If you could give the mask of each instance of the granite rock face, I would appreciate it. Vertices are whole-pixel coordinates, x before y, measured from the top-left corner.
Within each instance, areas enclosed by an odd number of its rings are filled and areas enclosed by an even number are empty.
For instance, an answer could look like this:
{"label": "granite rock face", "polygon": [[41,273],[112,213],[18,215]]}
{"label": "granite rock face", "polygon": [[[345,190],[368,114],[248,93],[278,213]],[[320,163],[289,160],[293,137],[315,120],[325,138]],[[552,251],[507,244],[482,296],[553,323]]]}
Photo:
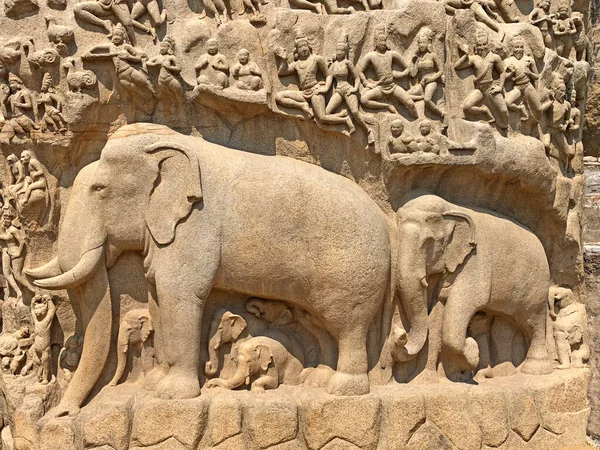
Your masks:
{"label": "granite rock face", "polygon": [[583,444],[590,409],[586,398],[595,341],[586,308],[581,223],[584,212],[583,120],[594,52],[587,28],[588,4],[558,1],[301,0],[105,1],[5,1],[0,21],[0,135],[2,288],[1,383],[2,449],[414,449],[563,448]]}

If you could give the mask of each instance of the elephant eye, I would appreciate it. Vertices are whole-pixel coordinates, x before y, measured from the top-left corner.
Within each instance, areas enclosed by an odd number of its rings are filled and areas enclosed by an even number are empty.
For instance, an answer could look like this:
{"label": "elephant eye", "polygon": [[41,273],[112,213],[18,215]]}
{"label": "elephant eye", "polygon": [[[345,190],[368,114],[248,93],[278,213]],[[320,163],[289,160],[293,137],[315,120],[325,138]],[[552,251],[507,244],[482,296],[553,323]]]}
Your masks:
{"label": "elephant eye", "polygon": [[93,191],[99,192],[103,191],[106,187],[105,185],[98,183],[94,183],[96,184],[93,184],[91,188],[92,188]]}

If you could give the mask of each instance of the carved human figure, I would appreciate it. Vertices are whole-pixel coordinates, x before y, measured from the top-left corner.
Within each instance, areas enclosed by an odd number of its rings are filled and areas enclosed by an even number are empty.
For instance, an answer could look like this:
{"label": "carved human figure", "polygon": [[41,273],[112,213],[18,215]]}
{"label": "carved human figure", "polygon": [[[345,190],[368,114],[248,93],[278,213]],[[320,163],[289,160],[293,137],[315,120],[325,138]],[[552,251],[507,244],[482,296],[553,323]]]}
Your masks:
{"label": "carved human figure", "polygon": [[51,326],[55,315],[56,309],[51,295],[38,293],[31,299],[31,309],[34,328],[34,342],[27,355],[27,365],[22,369],[22,374],[28,373],[32,366],[37,365],[38,367],[37,377],[39,382],[43,385],[48,384],[51,380],[52,376],[50,368],[51,334]]}
{"label": "carved human figure", "polygon": [[573,47],[573,37],[577,32],[574,21],[571,16],[569,6],[564,1],[560,1],[556,16],[551,19],[555,48],[558,55],[563,57],[568,58]]}
{"label": "carved human figure", "polygon": [[8,193],[13,197],[16,198],[20,190],[24,187],[25,183],[25,172],[19,158],[16,155],[12,154],[6,157],[9,168],[10,176],[10,184],[7,189]]}
{"label": "carved human figure", "polygon": [[0,355],[2,358],[2,363],[3,371],[13,374],[16,374],[21,364],[25,359],[28,347],[31,345],[31,331],[28,326],[24,326],[11,333],[3,332],[5,333],[0,334]]}
{"label": "carved human figure", "polygon": [[133,21],[128,5],[127,0],[85,0],[74,4],[73,8],[73,12],[76,18],[82,21],[105,29],[111,35],[114,31],[113,24],[110,19],[112,17],[116,18],[118,25],[121,25],[129,37],[129,41],[135,46],[136,40]]}
{"label": "carved human figure", "polygon": [[59,364],[64,373],[65,381],[70,382],[74,373],[78,366],[81,355],[81,350],[83,341],[82,337],[75,335],[71,335],[66,341],[59,358]]}
{"label": "carved human figure", "polygon": [[593,49],[590,39],[587,36],[583,19],[583,15],[579,12],[573,12],[571,17],[576,31],[572,36],[572,42],[575,53],[575,59],[578,61],[586,61],[591,62]]}
{"label": "carved human figure", "polygon": [[433,31],[429,28],[423,27],[417,35],[417,48],[411,60],[410,69],[410,76],[416,80],[416,85],[412,88],[410,92],[422,96],[426,107],[435,114],[443,117],[444,113],[436,104],[432,99],[438,88],[442,83],[443,67],[442,62],[438,55],[433,51]]}
{"label": "carved human figure", "polygon": [[433,135],[432,130],[432,123],[428,120],[424,118],[419,125],[420,135],[415,138],[417,145],[418,151],[427,153],[440,154],[440,148],[439,141],[436,136]]}
{"label": "carved human figure", "polygon": [[222,0],[201,0],[204,6],[204,10],[200,16],[202,20],[207,14],[209,11],[215,19],[217,27],[221,26],[223,24],[227,23],[230,18],[230,14],[224,1]]}
{"label": "carved human figure", "polygon": [[[573,88],[571,92],[570,105],[571,105],[570,118],[568,128],[568,135],[570,139],[570,143],[574,145],[576,140],[580,139],[580,135],[581,119],[582,117],[580,109],[577,105],[577,91]],[[572,153],[574,154],[574,150]]]}
{"label": "carved human figure", "polygon": [[537,0],[535,8],[531,12],[528,17],[529,22],[539,28],[543,37],[545,46],[549,48],[553,48],[554,42],[552,28],[552,21],[554,17],[550,12],[551,0]]}
{"label": "carved human figure", "polygon": [[236,80],[235,87],[242,90],[248,90],[257,91],[263,88],[262,72],[258,64],[250,59],[250,52],[246,49],[243,48],[238,51],[237,57],[239,61],[233,65],[231,71],[234,80]]}
{"label": "carved human figure", "polygon": [[565,99],[566,93],[566,86],[563,78],[559,75],[555,75],[549,87],[549,105],[545,111],[545,132],[542,137],[542,141],[549,156],[558,161],[559,165],[565,169],[568,165],[569,159],[573,156],[571,147],[568,144],[566,133],[570,124],[571,116],[571,104]]}
{"label": "carved human figure", "polygon": [[375,141],[372,129],[367,125],[359,108],[359,102],[357,94],[360,83],[360,77],[356,68],[353,63],[349,60],[348,55],[349,47],[346,39],[336,45],[336,52],[335,59],[330,66],[329,70],[333,79],[333,83],[334,91],[326,107],[326,114],[333,114],[342,104],[346,105],[352,117],[367,134],[367,140],[369,145],[374,144]]}
{"label": "carved human figure", "polygon": [[142,64],[146,59],[146,54],[141,50],[131,45],[128,40],[125,30],[121,24],[117,24],[109,37],[111,42],[107,44],[98,44],[92,47],[82,56],[82,60],[99,60],[110,59],[114,66],[117,79],[120,85],[130,97],[132,101],[144,111],[151,110],[155,93],[154,89],[146,73],[142,70],[136,68],[131,64]]}
{"label": "carved human figure", "polygon": [[303,364],[296,358],[277,340],[264,336],[251,338],[241,343],[238,350],[237,369],[233,376],[227,379],[217,378],[209,380],[207,384],[208,388],[220,387],[228,389],[235,389],[242,386],[251,386],[251,392],[263,392],[268,389],[275,389],[281,384],[297,385],[301,382],[300,377],[303,370]]}
{"label": "carved human figure", "polygon": [[44,75],[40,93],[37,97],[37,102],[39,106],[43,107],[44,113],[42,117],[42,130],[47,131],[62,132],[66,131],[66,122],[62,112],[62,103],[53,86],[53,81],[51,76],[49,73],[45,73]]}
{"label": "carved human figure", "polygon": [[501,57],[490,50],[489,36],[486,32],[479,31],[476,35],[475,52],[471,54],[469,49],[459,46],[459,54],[463,53],[454,66],[455,70],[472,69],[474,74],[474,90],[467,95],[461,107],[466,115],[470,114],[485,115],[490,122],[495,122],[499,129],[506,129],[508,125],[508,110],[502,93],[506,76],[505,67]]}
{"label": "carved human figure", "polygon": [[[484,24],[496,33],[500,31],[499,23],[502,22],[498,14],[491,9],[497,6],[496,2],[492,0],[444,0],[445,9],[448,14],[453,15],[457,9],[470,9],[473,13],[476,20]],[[501,0],[497,3],[503,4],[506,2]]]}
{"label": "carved human figure", "polygon": [[9,111],[7,107],[9,99],[11,92],[8,80],[9,73],[4,64],[0,59],[0,124],[9,118]]}
{"label": "carved human figure", "polygon": [[536,64],[534,58],[525,54],[524,42],[523,38],[517,35],[511,39],[512,55],[504,61],[508,79],[513,82],[513,89],[506,93],[506,106],[510,109],[518,112],[522,114],[522,120],[526,120],[531,118],[538,122],[540,121],[542,113],[542,106],[540,100],[540,96],[534,84],[539,77]]}
{"label": "carved human figure", "polygon": [[[585,305],[577,302],[571,289],[566,287],[552,286],[549,291],[549,299],[550,315],[553,321],[554,338],[557,352],[558,365],[557,369],[567,369],[571,367],[580,368],[584,367],[590,355],[590,349],[587,340],[587,319]],[[556,306],[558,306],[558,312],[556,312]]]}
{"label": "carved human figure", "polygon": [[[322,56],[314,54],[306,36],[298,32],[295,39],[295,48],[293,54],[293,58],[286,54],[284,49],[280,47],[275,48],[275,55],[277,59],[279,76],[285,76],[296,75],[299,83],[300,90],[285,90],[278,92],[275,96],[276,103],[281,106],[302,111],[307,118],[315,118],[321,123],[335,125],[346,125],[348,129],[345,133],[349,134],[355,130],[352,120],[346,113],[331,114],[326,112],[326,101],[325,96],[331,88],[333,81],[333,77],[328,68],[327,62]],[[317,81],[319,74],[325,78],[324,82]]]}
{"label": "carved human figure", "polygon": [[[418,118],[418,113],[412,97],[400,86],[395,83],[395,79],[403,78],[409,75],[410,71],[402,57],[398,52],[390,50],[387,44],[387,34],[384,28],[379,27],[375,31],[375,50],[367,53],[358,63],[357,68],[362,83],[365,88],[361,96],[361,103],[363,107],[375,109],[386,109],[395,114],[399,114],[393,104],[381,102],[382,99],[397,100],[406,107],[412,118]],[[366,71],[371,66],[376,74],[376,81],[367,79]],[[404,70],[400,71],[394,70],[396,64]]]}
{"label": "carved human figure", "polygon": [[261,8],[262,5],[268,4],[268,1],[264,0],[243,0],[239,11],[237,12],[241,15],[244,15],[248,9],[252,12],[252,16],[250,19],[250,23],[266,23],[266,16],[262,13]]}
{"label": "carved human figure", "polygon": [[401,153],[413,153],[419,150],[414,137],[407,132],[406,133],[403,119],[397,117],[391,124],[390,129],[391,135],[388,141],[388,146],[390,154]]}
{"label": "carved human figure", "polygon": [[159,45],[159,54],[146,62],[147,67],[152,68],[159,68],[159,72],[156,91],[158,101],[163,103],[166,109],[171,111],[180,104],[183,91],[183,87],[179,79],[180,73],[182,68],[178,59],[175,55],[175,40],[170,36],[166,36]]}
{"label": "carved human figure", "polygon": [[[160,27],[167,19],[167,12],[166,8],[161,11],[157,0],[136,0],[131,10],[132,25],[136,28],[151,35],[156,41],[156,29]],[[149,27],[140,22],[139,19],[144,13],[148,13],[151,20],[151,26]]]}
{"label": "carved human figure", "polygon": [[[48,185],[43,165],[37,158],[35,154],[32,150],[24,150],[21,155],[20,161],[22,165],[25,176],[25,183],[20,192],[24,193],[22,200],[19,201],[23,206],[27,205],[33,192],[37,190],[42,191],[45,197],[48,197]],[[50,203],[46,198],[46,203]]]}
{"label": "carved human figure", "polygon": [[23,270],[27,249],[27,237],[17,217],[16,211],[9,205],[3,206],[2,221],[2,226],[0,226],[0,246],[2,253],[2,272],[10,287],[15,292],[18,304],[22,304],[23,298],[22,288],[26,288],[30,290],[29,283],[23,275]]}
{"label": "carved human figure", "polygon": [[218,40],[212,38],[207,41],[207,53],[203,54],[198,60],[195,66],[198,87],[204,85],[214,87],[218,89],[223,89],[229,87],[229,64],[226,57],[219,52]]}
{"label": "carved human figure", "polygon": [[27,136],[34,130],[40,129],[28,115],[33,114],[33,102],[30,90],[25,87],[21,79],[14,74],[9,73],[9,85],[11,93],[8,99],[10,107],[10,120],[6,121],[2,129],[2,133],[6,135],[9,141],[16,135]]}
{"label": "carved human figure", "polygon": [[154,327],[148,309],[136,309],[128,312],[121,323],[118,336],[118,348],[117,369],[109,385],[114,386],[118,384],[124,373],[126,368],[128,355],[134,355],[141,358],[141,370],[132,366],[132,372],[130,375],[130,381],[134,381],[139,378],[144,374],[152,370],[154,362],[154,351],[151,338],[154,331]]}

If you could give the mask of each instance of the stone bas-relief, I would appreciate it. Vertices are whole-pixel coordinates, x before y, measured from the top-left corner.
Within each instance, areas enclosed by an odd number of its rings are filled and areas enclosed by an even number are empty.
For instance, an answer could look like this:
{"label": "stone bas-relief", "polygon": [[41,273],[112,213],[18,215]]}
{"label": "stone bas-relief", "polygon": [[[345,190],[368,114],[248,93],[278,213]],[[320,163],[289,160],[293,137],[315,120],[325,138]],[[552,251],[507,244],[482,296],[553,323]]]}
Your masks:
{"label": "stone bas-relief", "polygon": [[591,70],[586,6],[557,1],[515,2],[390,0],[382,2],[308,1],[98,2],[7,2],[0,20],[1,275],[2,449],[242,448],[390,448],[563,448],[583,442],[588,411],[585,398],[590,350],[580,260],[581,128]]}

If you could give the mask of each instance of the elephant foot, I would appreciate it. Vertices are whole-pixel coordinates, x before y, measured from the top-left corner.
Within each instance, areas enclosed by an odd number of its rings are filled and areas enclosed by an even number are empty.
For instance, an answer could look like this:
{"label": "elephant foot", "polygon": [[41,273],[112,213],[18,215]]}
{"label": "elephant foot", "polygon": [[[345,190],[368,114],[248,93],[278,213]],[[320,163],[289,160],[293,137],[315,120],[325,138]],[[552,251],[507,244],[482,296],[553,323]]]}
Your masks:
{"label": "elephant foot", "polygon": [[543,375],[552,373],[553,369],[553,366],[551,362],[548,358],[542,359],[527,358],[520,368],[521,373],[536,375]]}
{"label": "elephant foot", "polygon": [[151,391],[155,390],[160,381],[168,374],[168,367],[165,365],[157,365],[147,374],[145,375],[143,383],[143,389]]}
{"label": "elephant foot", "polygon": [[362,374],[350,374],[337,371],[331,378],[328,384],[328,391],[330,394],[342,396],[363,395],[368,394],[370,391],[368,375],[366,373]]}
{"label": "elephant foot", "polygon": [[68,416],[73,417],[79,414],[80,410],[79,405],[75,403],[65,402],[61,401],[57,406],[51,409],[44,417],[44,419],[49,419]]}
{"label": "elephant foot", "polygon": [[164,399],[185,399],[194,398],[200,395],[200,386],[197,374],[189,373],[182,373],[171,369],[167,375],[159,382],[156,388],[157,396]]}

